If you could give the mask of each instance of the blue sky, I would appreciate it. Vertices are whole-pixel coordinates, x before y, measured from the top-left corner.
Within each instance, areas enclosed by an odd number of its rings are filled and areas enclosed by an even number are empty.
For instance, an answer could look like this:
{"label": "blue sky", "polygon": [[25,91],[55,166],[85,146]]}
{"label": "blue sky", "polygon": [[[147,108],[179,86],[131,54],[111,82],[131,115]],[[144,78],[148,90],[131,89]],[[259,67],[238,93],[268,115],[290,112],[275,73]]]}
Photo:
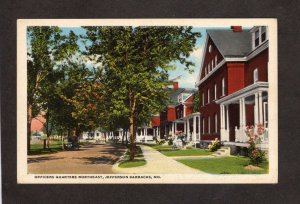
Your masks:
{"label": "blue sky", "polygon": [[[194,72],[190,74],[188,71],[184,70],[184,66],[182,65],[178,62],[174,62],[176,69],[169,72],[170,79],[173,79],[179,76],[181,77],[178,79],[179,85],[182,88],[195,88],[195,84],[197,76],[199,73],[200,65],[202,61],[202,57],[205,44],[206,36],[206,28],[201,28],[195,27],[194,26],[193,31],[201,33],[201,37],[198,38],[196,44],[194,51],[191,54],[189,58],[191,60],[195,63]],[[63,33],[67,35],[71,30],[76,34],[78,35],[82,35],[86,34],[84,29],[80,27],[72,28],[68,27],[70,28],[61,28]],[[82,42],[78,41],[81,50],[85,50],[84,46]],[[208,28],[211,29],[213,28]]]}

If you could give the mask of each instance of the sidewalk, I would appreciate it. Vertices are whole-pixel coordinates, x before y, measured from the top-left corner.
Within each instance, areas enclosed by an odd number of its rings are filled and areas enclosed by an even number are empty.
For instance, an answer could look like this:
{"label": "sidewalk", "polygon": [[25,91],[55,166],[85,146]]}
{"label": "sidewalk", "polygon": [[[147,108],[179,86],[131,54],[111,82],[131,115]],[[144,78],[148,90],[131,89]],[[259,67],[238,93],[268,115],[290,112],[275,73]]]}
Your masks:
{"label": "sidewalk", "polygon": [[119,168],[117,163],[113,166],[112,170],[114,173],[143,174],[147,173],[162,174],[204,174],[204,172],[191,168],[185,165],[178,162],[171,158],[164,155],[150,147],[146,146],[141,146],[141,148],[143,152],[144,157],[147,163],[143,166],[130,168]]}

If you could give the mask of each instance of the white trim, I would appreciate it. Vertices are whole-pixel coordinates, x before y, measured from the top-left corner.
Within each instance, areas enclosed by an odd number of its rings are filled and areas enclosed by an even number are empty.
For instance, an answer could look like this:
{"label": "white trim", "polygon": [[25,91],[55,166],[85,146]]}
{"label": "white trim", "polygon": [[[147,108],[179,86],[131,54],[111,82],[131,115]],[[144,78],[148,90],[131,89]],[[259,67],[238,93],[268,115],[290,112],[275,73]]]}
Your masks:
{"label": "white trim", "polygon": [[257,82],[255,83],[250,85],[229,95],[226,96],[216,101],[217,104],[229,104],[235,101],[239,98],[242,98],[255,94],[255,92],[260,91],[268,91],[269,85],[269,83],[267,82]]}
{"label": "white trim", "polygon": [[[204,63],[206,52],[208,41],[208,37],[209,39],[208,32],[206,38],[205,42],[205,46],[203,52],[202,60],[200,68],[198,75],[198,77],[197,81],[201,81],[200,80],[202,71]],[[197,82],[195,83],[195,87],[197,87]]]}
{"label": "white trim", "polygon": [[267,48],[269,47],[269,43],[268,39],[266,40],[265,40],[263,44],[260,45],[247,56],[247,61],[253,58],[257,55],[263,51]]}
{"label": "white trim", "polygon": [[[267,37],[266,39],[263,43],[258,46],[245,57],[224,57],[224,55],[220,52],[222,51],[218,49],[222,56],[223,56],[223,60],[209,73],[207,73],[200,81],[201,75],[201,74],[204,62],[206,46],[205,45],[205,49],[203,53],[202,64],[200,69],[198,81],[195,83],[195,87],[197,87],[200,85],[216,71],[227,62],[244,62],[248,61],[256,56],[269,47],[269,42]],[[215,45],[216,47],[218,46],[216,45]],[[211,39],[213,40],[212,37]],[[208,37],[207,38],[208,40]]]}
{"label": "white trim", "polygon": [[191,93],[191,94],[187,96],[187,98],[183,100],[182,103],[183,104],[192,103],[190,102],[186,102],[187,99],[188,99],[196,93],[195,91],[195,93]]}
{"label": "white trim", "polygon": [[212,71],[200,80],[201,81],[196,82],[196,86],[199,86],[200,85],[208,78],[214,73],[221,67],[225,64],[226,61],[223,59]]}

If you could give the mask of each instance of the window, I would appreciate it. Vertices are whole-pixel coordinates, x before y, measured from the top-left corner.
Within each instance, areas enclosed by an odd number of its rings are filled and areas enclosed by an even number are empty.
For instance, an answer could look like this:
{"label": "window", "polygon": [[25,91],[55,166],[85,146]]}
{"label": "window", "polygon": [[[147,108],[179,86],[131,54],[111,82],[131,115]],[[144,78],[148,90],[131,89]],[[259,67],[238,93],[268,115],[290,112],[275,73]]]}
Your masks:
{"label": "window", "polygon": [[256,48],[259,44],[259,31],[258,29],[255,33],[255,46]]}
{"label": "window", "polygon": [[217,54],[215,57],[215,67],[218,63],[217,62]]}
{"label": "window", "polygon": [[225,94],[225,80],[223,76],[222,81],[222,96],[226,95]]}
{"label": "window", "polygon": [[209,53],[213,52],[212,51],[212,47],[213,46],[209,45]]}
{"label": "window", "polygon": [[214,98],[216,101],[217,97],[217,84],[215,82],[214,87]]}
{"label": "window", "polygon": [[266,26],[262,26],[261,29],[261,42],[264,42],[266,39]]}
{"label": "window", "polygon": [[205,105],[204,100],[204,93],[202,93],[202,106],[204,106]]}
{"label": "window", "polygon": [[215,133],[219,132],[218,131],[217,127],[218,125],[218,120],[217,113],[215,113],[214,118],[215,122],[214,120],[215,126]]}
{"label": "window", "polygon": [[210,116],[208,116],[208,133],[210,133]]}
{"label": "window", "polygon": [[212,70],[214,67],[214,60],[212,59],[211,64]]}
{"label": "window", "polygon": [[207,103],[210,103],[210,91],[211,90],[207,89]]}
{"label": "window", "polygon": [[258,69],[256,69],[258,68],[254,69],[253,74],[253,83],[257,82],[258,80]]}

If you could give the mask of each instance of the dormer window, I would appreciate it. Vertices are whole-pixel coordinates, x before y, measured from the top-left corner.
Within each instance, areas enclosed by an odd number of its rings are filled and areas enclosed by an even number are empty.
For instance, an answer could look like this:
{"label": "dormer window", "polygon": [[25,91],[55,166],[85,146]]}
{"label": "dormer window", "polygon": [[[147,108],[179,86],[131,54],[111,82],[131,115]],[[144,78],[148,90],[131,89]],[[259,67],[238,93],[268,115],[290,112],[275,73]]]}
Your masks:
{"label": "dormer window", "polygon": [[259,31],[258,29],[255,33],[255,46],[256,48],[259,44]]}
{"label": "dormer window", "polygon": [[266,26],[262,26],[261,29],[261,42],[264,42],[266,39]]}
{"label": "dormer window", "polygon": [[256,27],[254,31],[253,29],[252,36],[252,45],[253,49],[254,49],[263,43],[267,40],[267,27],[265,26],[259,26],[261,27]]}

